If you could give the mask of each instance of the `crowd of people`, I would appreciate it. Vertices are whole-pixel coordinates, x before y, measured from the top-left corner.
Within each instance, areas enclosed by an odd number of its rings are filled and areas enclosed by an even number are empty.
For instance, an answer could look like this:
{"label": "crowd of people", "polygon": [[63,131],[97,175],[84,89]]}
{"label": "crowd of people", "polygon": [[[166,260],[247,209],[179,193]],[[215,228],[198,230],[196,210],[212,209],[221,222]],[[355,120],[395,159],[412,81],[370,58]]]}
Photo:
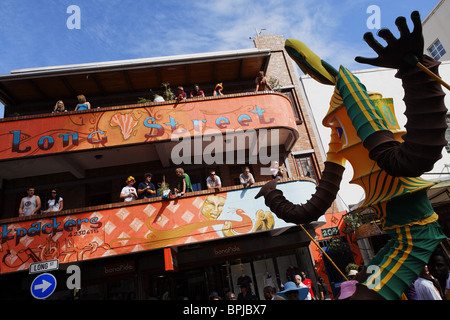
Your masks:
{"label": "crowd of people", "polygon": [[[75,108],[74,111],[78,111],[87,110],[91,109],[91,103],[87,101],[85,96],[83,95],[78,95],[77,97],[78,103]],[[62,100],[58,100],[55,105],[53,109],[52,113],[63,113],[68,111],[65,107],[64,103]]]}
{"label": "crowd of people", "polygon": [[[359,266],[358,270],[352,269],[348,270],[347,275],[347,280],[339,284],[337,288],[337,293],[334,297],[331,291],[323,278],[319,276],[317,284],[318,292],[314,293],[312,280],[308,279],[304,272],[295,275],[294,281],[288,281],[282,285],[282,289],[277,292],[275,287],[268,285],[263,288],[264,300],[349,300],[355,291],[356,287],[358,274],[365,269]],[[441,248],[437,248],[431,257],[428,264],[423,270],[416,280],[411,284],[409,289],[404,295],[404,300],[450,300],[450,273],[449,269],[450,263]],[[237,297],[232,291],[225,294],[225,300],[258,300],[257,296],[253,293],[249,287],[245,285],[240,285],[240,292]],[[223,300],[217,292],[212,292],[209,297],[209,300]]]}
{"label": "crowd of people", "polygon": [[[322,278],[319,278],[319,282],[317,283],[319,290],[318,296],[314,294],[312,282],[303,271],[299,274],[295,275],[294,281],[288,281],[282,286],[282,290],[277,292],[274,286],[270,285],[266,285],[263,289],[264,300],[331,300],[329,291],[327,286]],[[224,297],[224,300],[247,300],[245,301],[259,300],[256,294],[253,293],[251,287],[248,282],[239,284],[240,290],[238,295],[232,292],[227,292]],[[221,296],[214,290],[209,296],[209,300],[223,300]]]}
{"label": "crowd of people", "polygon": [[[450,284],[449,261],[442,249],[438,247],[418,277],[404,294],[404,299],[411,300],[450,300]],[[332,294],[330,289],[322,277],[318,278],[317,286],[318,292],[314,292],[313,283],[303,271],[298,274],[290,274],[287,282],[283,284],[283,289],[277,292],[274,286],[267,285],[263,290],[265,300],[331,300]],[[51,194],[44,205],[46,209],[42,209],[42,203],[40,197],[35,194],[35,187],[30,187],[27,191],[27,195],[20,200],[19,217],[29,216],[40,213],[61,212],[64,208],[64,201],[56,188],[51,189]],[[151,181],[152,173],[145,173],[143,181],[139,184],[137,189],[133,187],[136,181],[131,175],[126,180],[126,185],[120,193],[120,198],[125,202],[157,196],[157,190]],[[347,280],[339,284],[337,288],[338,292],[333,298],[337,300],[349,300],[355,291],[359,276],[365,270],[361,266],[357,269],[348,265],[346,269],[347,275]],[[181,168],[177,168],[175,172],[178,177],[178,185],[173,191],[180,196],[193,190],[189,175]],[[238,296],[229,291],[225,296],[225,300],[258,300],[257,296],[253,293],[248,282],[241,282]],[[211,170],[207,180],[208,189],[222,188],[221,179],[216,175],[215,170]],[[254,179],[247,166],[240,177],[242,185],[246,187],[254,183]],[[209,296],[210,300],[223,300],[216,291]]]}
{"label": "crowd of people", "polygon": [[[408,289],[402,296],[402,300],[450,300],[450,282],[449,263],[448,259],[440,247],[438,247],[433,253],[428,263],[419,275],[410,285]],[[362,279],[359,277],[364,277],[365,269],[364,267],[359,267],[358,270],[352,269],[348,270],[347,275],[347,280],[341,283],[338,287],[339,291],[336,298],[338,300],[349,300],[356,290],[357,285]]]}
{"label": "crowd of people", "polygon": [[[21,199],[19,209],[19,217],[29,216],[42,213],[59,212],[63,210],[63,199],[56,188],[53,188],[47,202],[42,204],[39,196],[35,194],[35,188],[30,186],[27,190],[27,195]],[[155,186],[152,182],[152,173],[144,173],[143,181],[135,188],[136,180],[133,176],[129,176],[125,181],[125,185],[122,189],[119,196],[122,201],[127,202],[142,199],[147,199],[164,195],[159,194]],[[183,168],[178,168],[174,171],[178,179],[177,186],[173,188],[165,198],[172,198],[185,195],[187,193],[194,191],[190,176],[185,172]],[[206,185],[208,190],[219,191],[222,186],[221,178],[217,175],[215,170],[211,169],[206,180]],[[245,188],[249,187],[255,183],[255,179],[250,171],[249,167],[244,167],[242,172],[239,177],[241,185]]]}
{"label": "crowd of people", "polygon": [[[160,194],[158,195],[155,187],[151,180],[152,174],[147,172],[144,176],[144,181],[139,184],[137,189],[132,186],[137,182],[133,176],[129,176],[126,180],[126,186],[124,186],[120,194],[120,199],[126,202],[141,199],[146,199],[158,196],[163,196]],[[169,197],[172,198],[185,195],[187,193],[194,191],[190,176],[185,172],[183,168],[176,168],[175,173],[178,179],[177,186],[170,193]],[[221,178],[217,175],[215,169],[211,169],[206,180],[206,185],[208,190],[219,191],[222,186]],[[254,184],[255,180],[248,167],[245,167],[239,178],[242,186],[246,188]]]}

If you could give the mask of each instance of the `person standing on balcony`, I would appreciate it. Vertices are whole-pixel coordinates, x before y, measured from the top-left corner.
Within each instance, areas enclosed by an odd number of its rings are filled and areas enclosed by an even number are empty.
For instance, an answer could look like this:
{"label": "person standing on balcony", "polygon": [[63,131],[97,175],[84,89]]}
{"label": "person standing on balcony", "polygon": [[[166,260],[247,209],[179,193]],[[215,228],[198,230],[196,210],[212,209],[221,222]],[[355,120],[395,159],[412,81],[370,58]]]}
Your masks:
{"label": "person standing on balcony", "polygon": [[267,80],[264,75],[264,73],[263,71],[259,71],[257,76],[255,80],[255,83],[256,87],[255,92],[259,92],[266,91],[267,88],[270,91],[272,91],[272,89],[269,84]]}
{"label": "person standing on balcony", "polygon": [[215,87],[214,91],[213,92],[213,96],[223,96],[222,89],[223,91],[223,87],[222,83],[218,83]]}
{"label": "person standing on balcony", "polygon": [[19,217],[30,216],[35,214],[40,210],[41,206],[41,201],[39,196],[34,194],[35,193],[35,189],[34,187],[30,187],[27,191],[27,196],[22,198],[20,203],[19,212]]}
{"label": "person standing on balcony", "polygon": [[75,111],[87,110],[91,109],[91,107],[90,103],[86,101],[86,97],[83,95],[77,95],[78,103],[75,109]]}
{"label": "person standing on balcony", "polygon": [[147,172],[144,176],[144,182],[141,182],[138,186],[138,193],[142,198],[147,199],[156,196],[156,191],[155,187],[151,182],[152,174]]}
{"label": "person standing on balcony", "polygon": [[137,191],[136,190],[133,186],[133,185],[135,182],[135,180],[133,176],[129,176],[126,181],[127,186],[124,187],[121,192],[120,197],[120,198],[124,200],[124,202],[127,202],[136,200],[138,197]]}
{"label": "person standing on balcony", "polygon": [[240,178],[240,182],[245,188],[255,183],[255,180],[253,176],[250,172],[250,171],[249,167],[245,167],[243,173],[241,173]]}
{"label": "person standing on balcony", "polygon": [[178,183],[178,188],[174,188],[175,192],[181,194],[179,195],[183,195],[187,192],[192,192],[193,190],[191,182],[189,175],[184,172],[184,169],[180,168],[176,168],[176,174],[179,178]]}
{"label": "person standing on balcony", "polygon": [[59,100],[55,105],[54,109],[52,113],[64,112],[68,112],[67,111],[65,108],[64,104],[62,100]]}
{"label": "person standing on balcony", "polygon": [[51,196],[47,203],[49,208],[41,213],[58,212],[59,212],[63,210],[63,198],[61,197],[60,196],[57,190],[55,188],[51,190]]}
{"label": "person standing on balcony", "polygon": [[190,96],[191,98],[200,97],[205,97],[205,95],[203,91],[201,90],[197,84],[194,85],[194,90],[190,92]]}
{"label": "person standing on balcony", "polygon": [[181,86],[179,86],[179,88],[178,86],[175,94],[175,98],[177,102],[181,101],[187,98],[187,96],[185,92],[183,87]]}
{"label": "person standing on balcony", "polygon": [[210,174],[207,179],[206,181],[207,187],[209,190],[212,189],[221,188],[221,181],[220,177],[216,175],[215,170],[210,170]]}
{"label": "person standing on balcony", "polygon": [[284,169],[280,167],[278,161],[273,161],[270,169],[272,176],[273,179],[278,178],[276,179],[281,179],[283,178],[283,174],[285,171]]}

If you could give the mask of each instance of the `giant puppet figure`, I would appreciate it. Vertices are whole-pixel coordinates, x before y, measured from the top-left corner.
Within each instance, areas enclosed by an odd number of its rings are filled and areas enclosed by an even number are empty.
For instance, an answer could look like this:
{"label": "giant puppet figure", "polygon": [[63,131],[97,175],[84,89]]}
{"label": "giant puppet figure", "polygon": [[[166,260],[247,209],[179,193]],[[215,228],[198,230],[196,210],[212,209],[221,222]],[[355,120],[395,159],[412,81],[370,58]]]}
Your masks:
{"label": "giant puppet figure", "polygon": [[350,162],[355,171],[352,182],[360,185],[365,190],[365,200],[360,209],[371,207],[376,211],[384,229],[391,239],[369,263],[376,271],[370,274],[364,271],[359,274],[360,281],[352,299],[399,299],[403,293],[418,276],[435,248],[445,237],[437,221],[438,217],[427,198],[427,189],[434,184],[419,177],[423,173],[432,169],[434,164],[441,156],[442,149],[447,143],[445,139],[447,109],[444,104],[444,94],[440,84],[415,65],[419,61],[436,74],[440,63],[423,54],[424,43],[419,12],[415,11],[410,15],[415,28],[411,33],[403,16],[395,21],[400,33],[398,40],[388,29],[381,29],[378,34],[388,45],[384,47],[369,33],[364,34],[364,40],[379,56],[375,58],[355,57],[357,62],[398,69],[396,76],[402,80],[405,96],[407,124],[406,133],[399,130],[392,107],[383,99],[368,93],[362,83],[342,65],[339,72],[317,56],[298,40],[287,39],[285,46],[287,52],[303,71],[322,83],[335,86],[329,110],[323,121],[324,126],[332,128],[331,139],[323,172],[315,193],[307,203],[301,205],[290,203],[276,187],[277,180],[272,180],[263,187],[256,197],[264,196],[266,205],[281,219],[298,224],[306,224],[316,220],[330,207],[338,192],[346,160]]}

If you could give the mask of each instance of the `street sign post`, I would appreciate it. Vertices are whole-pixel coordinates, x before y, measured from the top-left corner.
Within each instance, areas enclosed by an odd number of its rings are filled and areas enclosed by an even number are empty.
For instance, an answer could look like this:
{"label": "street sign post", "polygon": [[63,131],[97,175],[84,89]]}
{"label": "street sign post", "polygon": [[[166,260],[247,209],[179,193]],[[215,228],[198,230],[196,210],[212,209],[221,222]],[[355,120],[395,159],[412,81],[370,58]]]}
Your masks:
{"label": "street sign post", "polygon": [[37,299],[45,299],[49,297],[54,291],[56,288],[57,283],[56,279],[52,274],[48,273],[45,273],[38,275],[32,282],[30,290],[33,297]]}
{"label": "street sign post", "polygon": [[29,270],[29,274],[39,273],[44,272],[46,272],[59,269],[59,262],[58,258],[53,260],[43,261],[32,263],[30,265]]}

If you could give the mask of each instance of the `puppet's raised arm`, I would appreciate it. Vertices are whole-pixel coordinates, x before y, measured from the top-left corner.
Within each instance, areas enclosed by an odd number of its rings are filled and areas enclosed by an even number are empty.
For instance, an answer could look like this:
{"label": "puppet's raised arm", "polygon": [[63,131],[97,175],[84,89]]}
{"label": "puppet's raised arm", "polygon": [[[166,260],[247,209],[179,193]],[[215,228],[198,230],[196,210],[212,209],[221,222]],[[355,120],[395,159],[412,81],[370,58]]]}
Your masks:
{"label": "puppet's raised arm", "polygon": [[372,33],[366,33],[363,38],[371,48],[378,54],[378,58],[371,58],[355,57],[356,61],[382,67],[394,68],[399,70],[396,76],[402,80],[405,95],[403,99],[406,105],[405,114],[407,118],[406,133],[403,137],[404,143],[397,142],[390,131],[380,130],[366,137],[360,137],[369,151],[370,158],[376,161],[379,166],[392,176],[405,176],[416,177],[432,169],[436,161],[441,158],[442,149],[447,143],[445,138],[447,109],[444,103],[444,93],[440,84],[415,65],[415,61],[419,61],[437,75],[439,62],[422,54],[424,46],[420,16],[415,10],[411,15],[414,26],[413,32],[409,31],[405,17],[396,18],[396,24],[401,35],[397,40],[388,29],[383,29],[377,34],[387,42],[387,46],[383,47],[374,37]]}

